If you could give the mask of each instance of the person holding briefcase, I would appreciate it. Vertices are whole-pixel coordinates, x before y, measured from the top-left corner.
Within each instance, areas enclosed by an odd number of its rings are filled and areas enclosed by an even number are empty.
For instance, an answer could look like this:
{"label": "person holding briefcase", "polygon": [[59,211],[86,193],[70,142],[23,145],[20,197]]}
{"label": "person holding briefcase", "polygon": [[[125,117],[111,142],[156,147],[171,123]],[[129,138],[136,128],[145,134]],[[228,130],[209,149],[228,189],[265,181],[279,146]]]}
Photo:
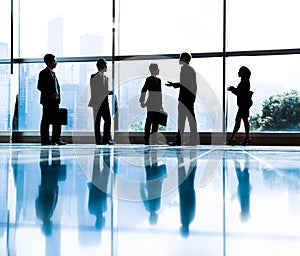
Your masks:
{"label": "person holding briefcase", "polygon": [[[142,108],[147,107],[147,115],[144,130],[144,135],[145,145],[149,145],[150,134],[154,134],[157,133],[159,124],[160,117],[163,109],[162,104],[162,96],[161,83],[161,79],[156,76],[159,74],[159,69],[157,63],[152,63],[149,65],[149,69],[151,76],[147,77],[144,85],[142,89],[139,101]],[[152,144],[159,143],[156,135],[155,134],[152,140]],[[148,96],[146,102],[145,99],[148,90]]]}
{"label": "person holding briefcase", "polygon": [[[60,140],[61,132],[61,125],[60,118],[59,105],[61,101],[60,87],[57,79],[55,74],[53,70],[57,64],[54,54],[46,54],[44,57],[44,61],[47,67],[41,71],[40,71],[39,75],[37,89],[41,91],[40,99],[40,103],[43,107],[42,117],[40,127],[41,145],[66,145],[67,143]],[[52,136],[51,142],[49,136],[49,129],[51,123],[53,127]]]}

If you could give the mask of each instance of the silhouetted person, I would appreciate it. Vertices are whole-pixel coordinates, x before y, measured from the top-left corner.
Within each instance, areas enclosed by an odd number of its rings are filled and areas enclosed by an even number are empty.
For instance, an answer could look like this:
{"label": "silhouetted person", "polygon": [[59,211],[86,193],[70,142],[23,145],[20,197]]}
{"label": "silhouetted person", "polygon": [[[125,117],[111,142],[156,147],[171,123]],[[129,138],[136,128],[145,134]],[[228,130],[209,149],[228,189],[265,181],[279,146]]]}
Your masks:
{"label": "silhouetted person", "polygon": [[180,232],[183,237],[188,237],[190,232],[189,227],[193,220],[194,220],[196,208],[196,198],[194,186],[194,181],[195,175],[197,168],[197,153],[194,151],[189,151],[190,163],[187,172],[185,169],[185,165],[183,155],[183,151],[180,151],[178,157],[178,185],[179,191],[180,211],[180,215],[181,225]]}
{"label": "silhouetted person", "polygon": [[[110,156],[107,152],[103,152],[95,151],[94,154],[94,161],[93,166],[92,181],[88,185],[89,189],[88,208],[90,213],[96,217],[95,226],[97,230],[102,230],[105,225],[105,212],[107,212],[107,203],[108,183],[110,175]],[[102,170],[100,170],[100,154],[103,159],[103,165]]]}
{"label": "silhouetted person", "polygon": [[38,196],[35,202],[36,208],[36,214],[38,218],[42,221],[42,229],[43,233],[47,236],[52,234],[52,223],[51,219],[57,205],[59,188],[58,183],[59,180],[66,180],[66,165],[61,165],[60,158],[60,154],[59,150],[53,150],[51,164],[49,164],[49,156],[50,150],[46,149],[42,149],[40,152],[40,160],[41,178],[41,182],[39,188]]}
{"label": "silhouetted person", "polygon": [[[59,83],[53,70],[57,65],[57,63],[54,55],[50,54],[46,54],[44,57],[44,61],[47,67],[41,71],[40,71],[39,75],[37,88],[41,93],[40,98],[40,102],[43,106],[42,117],[40,127],[41,145],[65,145],[66,143],[60,140],[61,132],[61,124],[59,116],[59,105],[61,101],[61,96]],[[51,123],[53,127],[52,132],[52,139],[50,142],[49,135],[49,129]]]}
{"label": "silhouetted person", "polygon": [[179,64],[181,65],[180,78],[180,83],[175,83],[169,82],[165,85],[169,86],[173,86],[175,88],[179,88],[178,107],[178,132],[175,141],[167,143],[171,146],[182,146],[185,125],[186,119],[188,120],[190,129],[190,139],[185,145],[198,145],[197,126],[194,108],[194,104],[196,99],[197,88],[196,73],[195,71],[189,64],[192,57],[190,53],[185,52],[180,54]]}
{"label": "silhouetted person", "polygon": [[247,154],[246,157],[243,171],[241,168],[240,162],[236,159],[234,159],[234,163],[236,171],[236,175],[238,180],[238,186],[237,191],[241,209],[240,217],[242,221],[247,221],[250,217],[250,194],[252,186],[251,187],[250,181],[249,164],[250,166],[249,157]]}
{"label": "silhouetted person", "polygon": [[[90,100],[88,106],[93,108],[94,124],[94,131],[96,143],[97,145],[106,144],[112,145],[113,143],[111,139],[111,117],[108,98],[108,95],[112,95],[112,91],[109,91],[108,86],[109,81],[108,77],[103,74],[107,71],[107,64],[104,58],[99,58],[96,64],[98,71],[97,73],[91,75],[90,84],[91,99]],[[102,117],[104,121],[103,138],[101,138],[100,127],[101,119]]]}
{"label": "silhouetted person", "polygon": [[[157,64],[151,62],[149,69],[151,76],[147,77],[144,85],[141,91],[140,99],[139,100],[141,107],[147,107],[147,114],[144,131],[144,136],[145,144],[149,146],[150,130],[152,134],[156,134],[159,126],[157,114],[163,109],[162,102],[161,79],[156,76],[159,75],[159,69]],[[155,135],[152,140],[152,144],[157,144],[157,136]],[[148,96],[145,102],[147,90],[148,92]]]}
{"label": "silhouetted person", "polygon": [[140,193],[146,210],[149,212],[149,224],[153,225],[157,224],[158,218],[158,212],[161,206],[161,197],[163,181],[167,174],[166,169],[166,164],[158,165],[157,160],[157,152],[149,151],[144,153],[144,160],[146,175],[146,183],[141,185]]}
{"label": "silhouetted person", "polygon": [[241,77],[241,80],[237,87],[231,86],[228,87],[227,90],[230,91],[237,96],[237,101],[238,111],[236,115],[235,121],[235,125],[232,133],[230,137],[226,143],[228,145],[234,145],[235,143],[235,136],[240,128],[241,120],[243,120],[245,129],[245,137],[241,145],[245,146],[250,144],[251,139],[250,138],[250,126],[248,118],[249,116],[249,110],[252,105],[252,96],[253,92],[251,91],[250,90],[250,79],[251,73],[250,71],[247,67],[243,66],[239,69],[238,76]]}

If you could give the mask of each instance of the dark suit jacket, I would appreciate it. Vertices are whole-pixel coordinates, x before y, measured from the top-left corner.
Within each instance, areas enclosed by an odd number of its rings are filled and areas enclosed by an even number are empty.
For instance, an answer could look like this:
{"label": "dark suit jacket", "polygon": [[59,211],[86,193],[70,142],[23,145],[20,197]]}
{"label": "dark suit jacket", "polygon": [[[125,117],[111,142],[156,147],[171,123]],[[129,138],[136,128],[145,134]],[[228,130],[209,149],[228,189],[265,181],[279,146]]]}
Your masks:
{"label": "dark suit jacket", "polygon": [[147,111],[157,111],[161,109],[162,109],[162,98],[161,83],[161,79],[158,78],[154,76],[148,76],[146,80],[144,85],[141,91],[141,93],[139,101],[141,102],[145,102],[146,94],[148,90],[148,95],[147,100],[145,104],[147,107]]}
{"label": "dark suit jacket", "polygon": [[195,102],[197,90],[196,73],[193,68],[189,65],[187,64],[183,64],[181,68],[180,77],[180,83],[181,85],[179,95],[179,101],[186,105],[187,104],[192,104]]}
{"label": "dark suit jacket", "polygon": [[190,106],[194,104],[196,98],[197,88],[196,73],[194,69],[188,64],[183,64],[181,68],[180,75],[180,82],[178,83],[174,83],[171,85],[175,88],[179,88],[180,89],[178,98],[179,102],[183,103],[186,106]]}
{"label": "dark suit jacket", "polygon": [[104,75],[100,75],[98,71],[96,74],[91,75],[90,84],[91,99],[90,100],[88,105],[89,107],[98,108],[103,104],[107,104],[108,107],[108,97],[109,93],[108,86],[108,77],[103,74]]}
{"label": "dark suit jacket", "polygon": [[[58,100],[53,99],[52,96],[55,92],[56,94],[55,82],[53,78],[50,70],[46,67],[46,68],[42,70],[39,74],[39,76],[37,88],[41,91],[40,102],[43,105],[47,105],[49,106],[54,104],[55,105],[60,103],[60,96]],[[60,87],[58,82],[57,80],[58,94],[60,94]]]}

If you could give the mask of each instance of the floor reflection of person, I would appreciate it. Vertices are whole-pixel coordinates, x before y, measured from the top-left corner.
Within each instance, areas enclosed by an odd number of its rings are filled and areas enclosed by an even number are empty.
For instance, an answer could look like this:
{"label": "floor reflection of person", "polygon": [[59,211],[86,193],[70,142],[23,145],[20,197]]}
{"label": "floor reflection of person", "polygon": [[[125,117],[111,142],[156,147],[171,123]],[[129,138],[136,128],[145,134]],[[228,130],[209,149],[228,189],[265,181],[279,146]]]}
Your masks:
{"label": "floor reflection of person", "polygon": [[[94,159],[92,177],[92,181],[88,183],[89,191],[88,203],[88,207],[89,213],[96,217],[95,226],[96,229],[101,230],[105,227],[105,214],[107,211],[107,198],[108,188],[110,173],[110,152],[102,152],[96,150],[94,153]],[[103,166],[100,171],[100,156],[103,160],[102,164]]]}
{"label": "floor reflection of person", "polygon": [[51,164],[49,164],[50,154],[50,149],[41,149],[40,154],[41,183],[39,187],[38,196],[35,202],[36,210],[36,214],[38,218],[42,221],[42,232],[47,236],[52,235],[52,221],[51,219],[54,213],[57,204],[58,198],[58,194],[59,190],[58,181],[66,179],[66,165],[61,165],[60,154],[59,149],[52,150],[52,155]]}
{"label": "floor reflection of person", "polygon": [[250,217],[250,194],[252,187],[250,183],[250,178],[249,167],[250,163],[248,154],[245,157],[244,169],[242,170],[240,162],[236,159],[234,159],[234,163],[236,172],[236,174],[238,181],[238,187],[237,189],[238,197],[240,204],[241,211],[240,215],[240,219],[243,221],[247,221]]}
{"label": "floor reflection of person", "polygon": [[167,176],[166,165],[164,164],[158,166],[157,151],[147,151],[144,155],[144,162],[146,174],[146,183],[142,184],[140,189],[141,197],[143,201],[145,208],[149,213],[149,224],[153,225],[157,224],[158,218],[158,212],[161,206],[161,199],[163,180]]}
{"label": "floor reflection of person", "polygon": [[185,168],[185,164],[183,155],[183,151],[178,152],[178,187],[179,191],[180,211],[180,215],[181,225],[180,232],[183,237],[189,236],[190,231],[189,227],[193,220],[194,220],[196,207],[196,197],[194,185],[195,174],[197,169],[197,152],[190,150],[189,153],[189,163],[187,171]]}

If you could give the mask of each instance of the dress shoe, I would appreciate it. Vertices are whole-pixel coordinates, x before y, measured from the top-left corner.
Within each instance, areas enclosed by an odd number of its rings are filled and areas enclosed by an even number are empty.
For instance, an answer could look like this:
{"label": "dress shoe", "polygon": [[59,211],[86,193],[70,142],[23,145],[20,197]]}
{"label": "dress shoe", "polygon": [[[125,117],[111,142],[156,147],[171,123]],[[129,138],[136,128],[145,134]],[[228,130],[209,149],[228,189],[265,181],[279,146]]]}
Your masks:
{"label": "dress shoe", "polygon": [[54,145],[66,145],[67,143],[63,141],[56,141]]}
{"label": "dress shoe", "polygon": [[176,140],[172,142],[168,142],[168,145],[171,146],[181,146],[181,141],[180,140]]}
{"label": "dress shoe", "polygon": [[240,142],[240,145],[245,146],[247,146],[251,144],[249,143],[253,140],[250,138],[246,138],[246,140],[245,138],[241,144]]}
{"label": "dress shoe", "polygon": [[235,145],[235,139],[233,138],[229,138],[227,142],[224,144],[227,145],[231,146]]}
{"label": "dress shoe", "polygon": [[102,144],[105,145],[113,145],[113,141],[109,140],[103,140]]}

